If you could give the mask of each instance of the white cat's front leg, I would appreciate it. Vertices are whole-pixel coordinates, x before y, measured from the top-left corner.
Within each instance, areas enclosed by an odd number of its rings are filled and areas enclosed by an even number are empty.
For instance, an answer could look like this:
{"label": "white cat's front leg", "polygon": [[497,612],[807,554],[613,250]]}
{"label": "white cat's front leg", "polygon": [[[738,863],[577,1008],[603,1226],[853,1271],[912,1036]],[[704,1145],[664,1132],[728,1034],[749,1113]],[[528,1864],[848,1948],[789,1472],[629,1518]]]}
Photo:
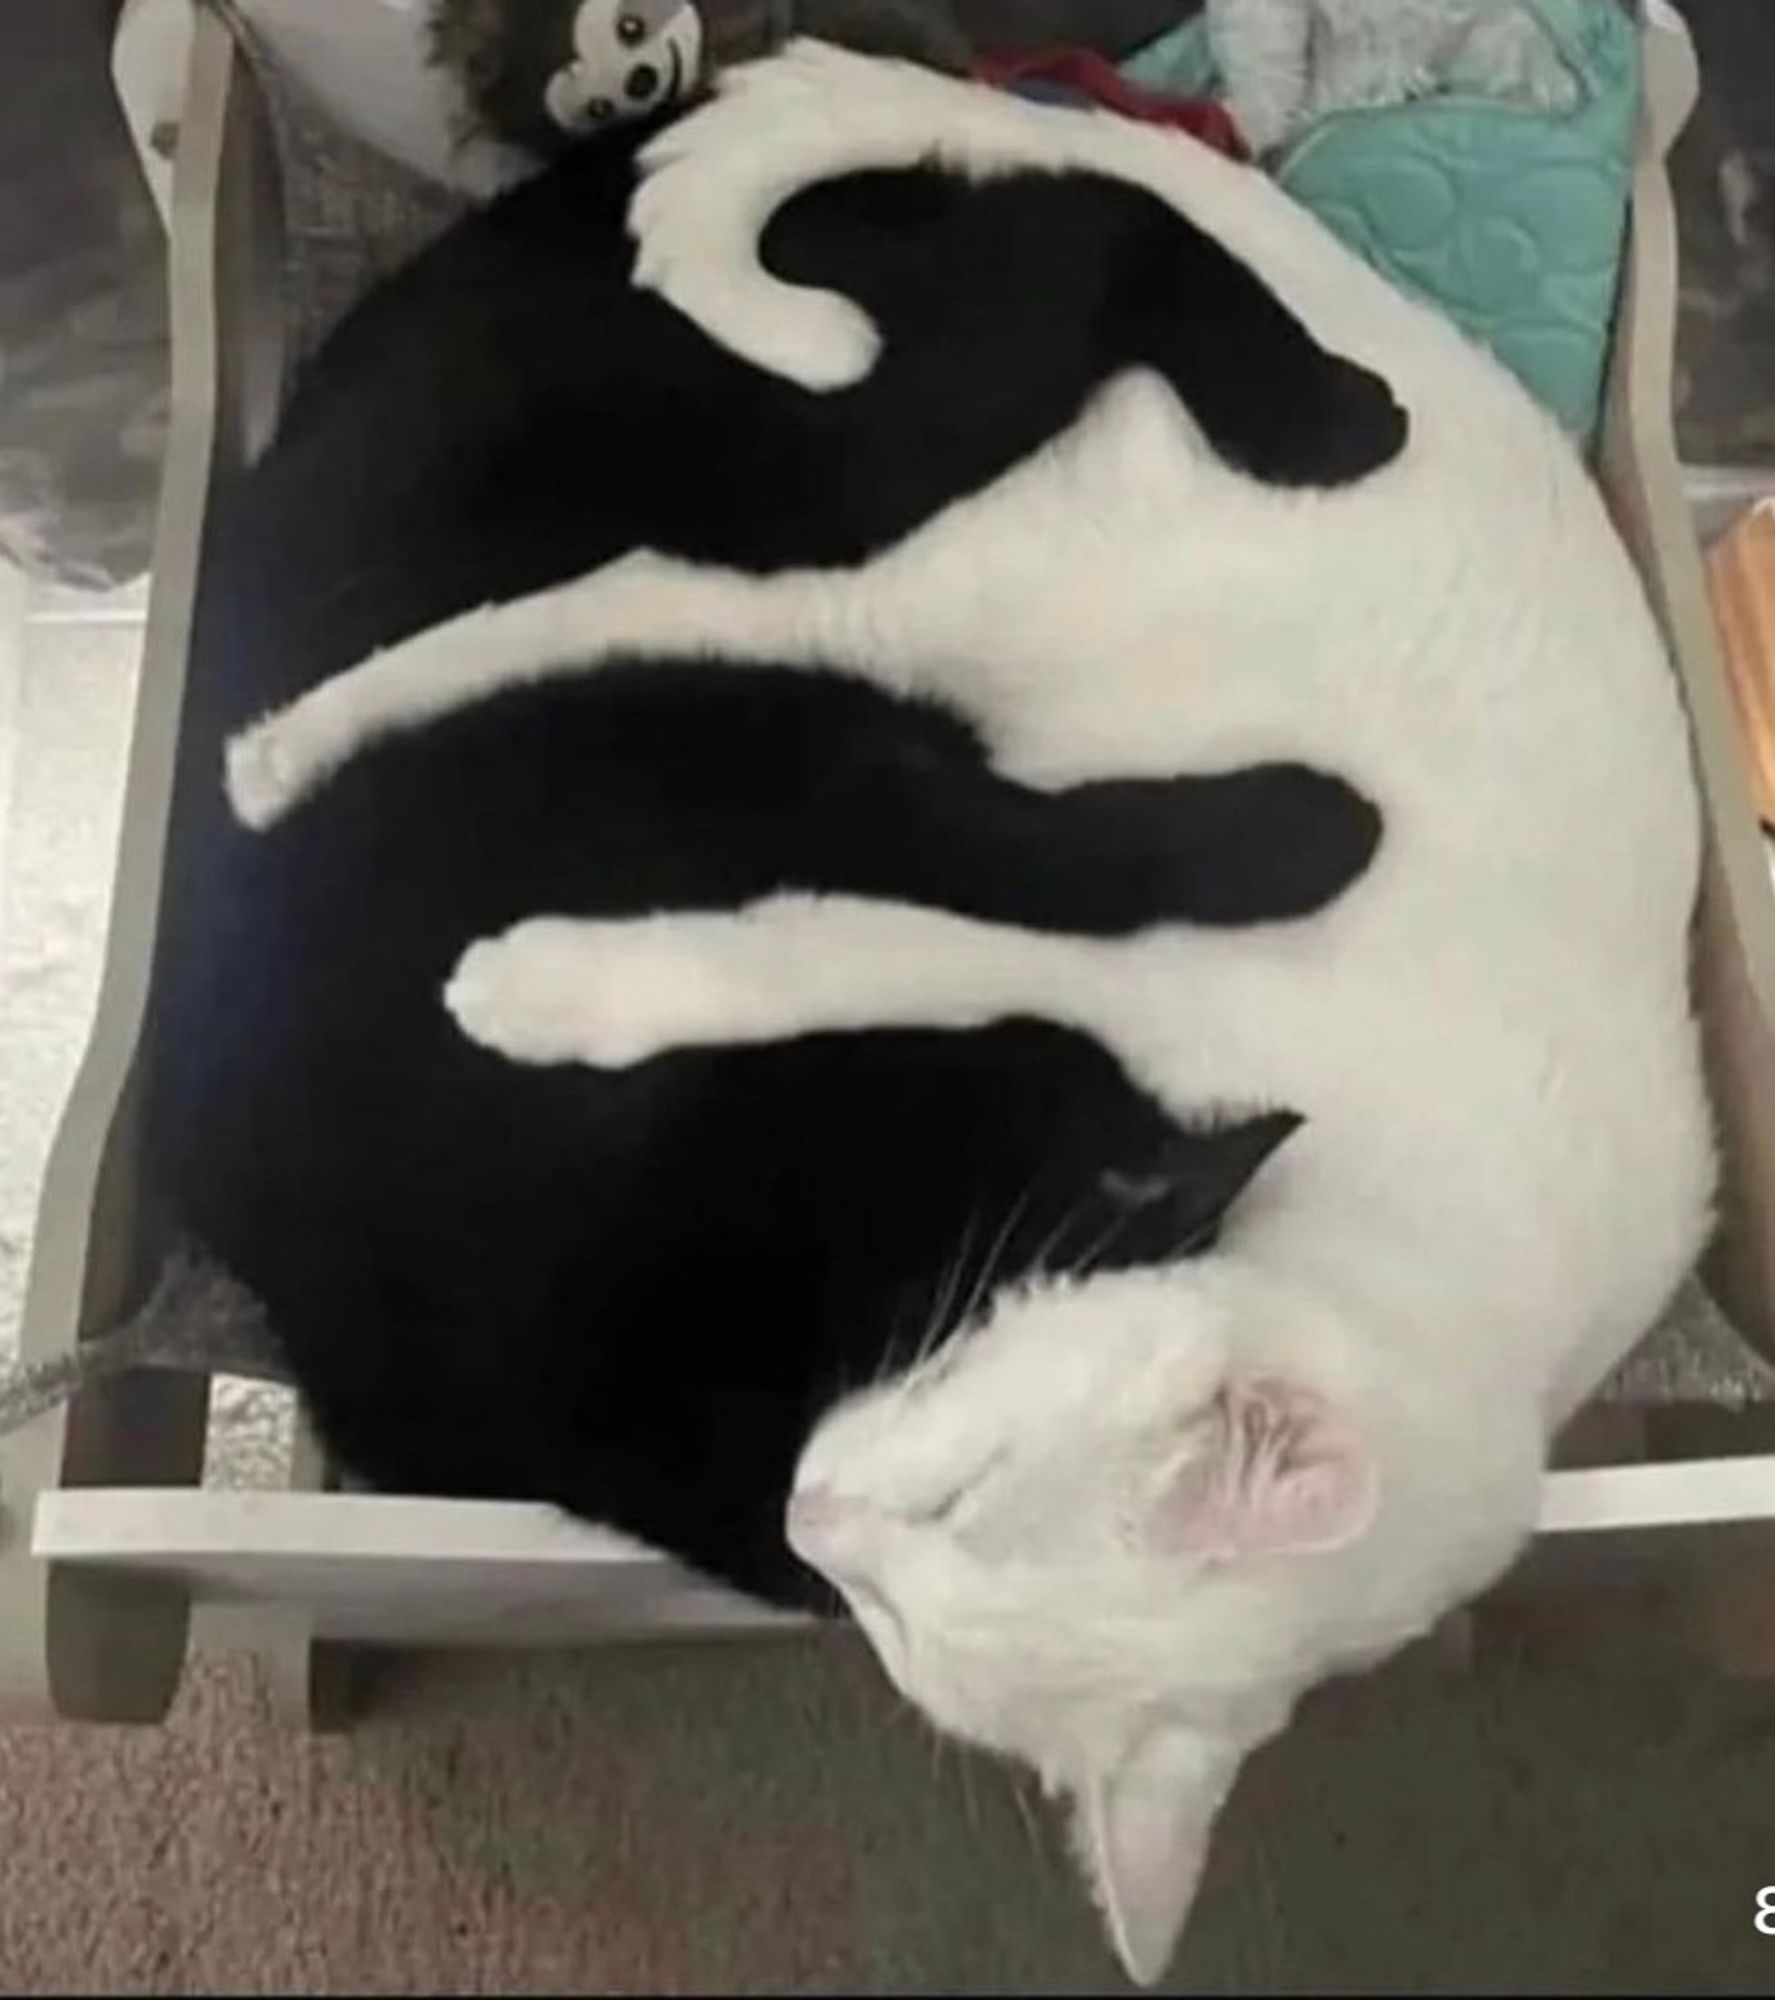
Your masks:
{"label": "white cat's front leg", "polygon": [[468,948],[445,992],[445,1005],[469,1038],[517,1062],[622,1068],[678,1048],[774,1042],[816,1033],[878,1028],[966,1030],[1023,1014],[1101,1034],[1112,1008],[1114,946],[998,926],[927,908],[848,897],[783,894],[733,912],[678,912],[615,920],[536,918]]}
{"label": "white cat's front leg", "polygon": [[640,551],[574,581],[509,602],[484,606],[414,634],[323,683],[232,737],[225,752],[225,785],[237,819],[256,830],[271,825],[357,752],[380,739],[427,723],[507,689],[560,676],[579,676],[615,662],[666,658],[678,662],[819,666],[841,653],[847,670],[899,692],[906,679],[901,669],[852,641],[843,583],[817,572],[784,572],[766,579]]}

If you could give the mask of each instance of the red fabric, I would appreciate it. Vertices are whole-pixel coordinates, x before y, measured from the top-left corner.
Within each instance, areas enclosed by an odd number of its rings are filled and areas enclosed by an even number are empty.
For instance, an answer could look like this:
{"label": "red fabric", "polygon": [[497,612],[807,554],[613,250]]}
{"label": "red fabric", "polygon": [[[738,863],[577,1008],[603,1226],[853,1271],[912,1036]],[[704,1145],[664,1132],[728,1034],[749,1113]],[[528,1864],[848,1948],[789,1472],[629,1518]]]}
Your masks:
{"label": "red fabric", "polygon": [[1003,89],[1023,83],[1047,83],[1131,118],[1185,131],[1216,150],[1240,160],[1250,157],[1235,123],[1224,107],[1210,100],[1177,98],[1144,89],[1125,78],[1112,63],[1094,51],[1082,48],[1056,47],[1011,55],[983,56],[974,66],[978,79]]}

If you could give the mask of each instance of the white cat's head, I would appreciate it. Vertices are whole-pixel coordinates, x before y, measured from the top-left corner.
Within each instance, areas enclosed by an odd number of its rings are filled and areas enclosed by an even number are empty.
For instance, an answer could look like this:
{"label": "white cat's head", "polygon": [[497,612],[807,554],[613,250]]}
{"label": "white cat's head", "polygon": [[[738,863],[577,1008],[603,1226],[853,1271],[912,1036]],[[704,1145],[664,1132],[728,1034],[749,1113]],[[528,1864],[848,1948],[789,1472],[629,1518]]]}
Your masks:
{"label": "white cat's head", "polygon": [[1071,1801],[1076,1850],[1128,1973],[1145,1982],[1162,1972],[1192,1900],[1213,1818],[1245,1752],[1280,1727],[1315,1662],[1301,1659],[1301,1623],[1323,1583],[1305,1567],[1361,1537],[1376,1509],[1376,1476],[1367,1444],[1319,1386],[1233,1359],[1263,1353],[1277,1313],[1314,1313],[1234,1258],[1216,1257],[1010,1293],[930,1363],[835,1406],[812,1435],[799,1466],[787,1524],[791,1545],[844,1595],[896,1687],[947,1733],[1026,1763]]}

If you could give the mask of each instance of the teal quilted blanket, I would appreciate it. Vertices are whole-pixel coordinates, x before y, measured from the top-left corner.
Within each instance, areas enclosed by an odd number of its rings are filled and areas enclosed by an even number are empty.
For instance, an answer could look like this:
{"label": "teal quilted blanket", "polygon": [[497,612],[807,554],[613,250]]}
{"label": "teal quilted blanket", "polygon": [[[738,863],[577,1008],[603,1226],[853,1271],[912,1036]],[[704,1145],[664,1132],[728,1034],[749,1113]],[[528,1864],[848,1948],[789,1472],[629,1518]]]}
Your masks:
{"label": "teal quilted blanket", "polygon": [[[1639,104],[1638,38],[1632,22],[1614,0],[1534,0],[1535,9],[1579,85],[1573,110],[1553,115],[1483,98],[1447,95],[1325,117],[1296,140],[1272,168],[1281,184],[1364,258],[1404,289],[1437,305],[1498,356],[1580,442],[1589,444],[1598,419],[1628,204]],[[1135,82],[1179,94],[1212,94],[1217,83],[1207,39],[1198,20],[1159,40],[1124,66]]]}

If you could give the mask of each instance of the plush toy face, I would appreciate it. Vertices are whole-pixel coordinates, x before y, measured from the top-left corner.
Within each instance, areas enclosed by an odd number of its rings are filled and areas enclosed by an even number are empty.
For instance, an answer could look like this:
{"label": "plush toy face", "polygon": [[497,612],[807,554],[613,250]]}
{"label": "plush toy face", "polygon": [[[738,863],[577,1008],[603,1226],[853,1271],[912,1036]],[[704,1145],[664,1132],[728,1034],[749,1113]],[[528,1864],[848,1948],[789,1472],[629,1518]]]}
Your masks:
{"label": "plush toy face", "polygon": [[572,57],[551,75],[544,96],[551,121],[565,133],[580,134],[625,117],[637,116],[677,99],[693,86],[699,74],[703,44],[702,20],[690,0],[582,0],[571,22]]}

